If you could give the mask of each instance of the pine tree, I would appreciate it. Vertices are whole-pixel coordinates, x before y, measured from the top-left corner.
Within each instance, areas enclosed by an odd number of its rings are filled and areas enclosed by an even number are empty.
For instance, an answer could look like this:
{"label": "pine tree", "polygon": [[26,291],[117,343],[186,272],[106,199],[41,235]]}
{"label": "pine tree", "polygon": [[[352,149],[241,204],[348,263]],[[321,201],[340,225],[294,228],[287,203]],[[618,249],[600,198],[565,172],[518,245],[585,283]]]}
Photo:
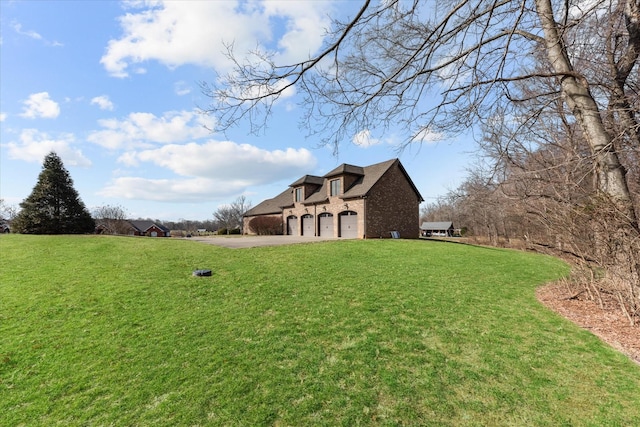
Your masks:
{"label": "pine tree", "polygon": [[44,159],[43,168],[31,193],[20,205],[22,209],[13,222],[13,228],[16,232],[28,234],[79,234],[93,232],[95,227],[94,221],[77,192],[73,187],[73,182],[60,157],[52,151]]}

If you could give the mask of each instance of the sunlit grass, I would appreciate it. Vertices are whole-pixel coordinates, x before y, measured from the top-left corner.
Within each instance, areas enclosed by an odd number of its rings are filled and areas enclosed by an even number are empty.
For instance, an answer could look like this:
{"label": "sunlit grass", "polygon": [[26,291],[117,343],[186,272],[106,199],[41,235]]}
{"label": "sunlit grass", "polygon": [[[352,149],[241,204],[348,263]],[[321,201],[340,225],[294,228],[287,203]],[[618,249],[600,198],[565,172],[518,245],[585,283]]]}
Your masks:
{"label": "sunlit grass", "polygon": [[[554,259],[524,253],[435,242],[390,240],[338,241],[277,247],[230,250],[184,240],[83,236],[46,237],[10,235],[0,237],[0,424],[5,425],[454,425],[640,425],[640,369],[623,356],[538,304],[534,295],[535,287],[567,273],[566,266]],[[213,277],[191,277],[193,269],[212,268]]]}

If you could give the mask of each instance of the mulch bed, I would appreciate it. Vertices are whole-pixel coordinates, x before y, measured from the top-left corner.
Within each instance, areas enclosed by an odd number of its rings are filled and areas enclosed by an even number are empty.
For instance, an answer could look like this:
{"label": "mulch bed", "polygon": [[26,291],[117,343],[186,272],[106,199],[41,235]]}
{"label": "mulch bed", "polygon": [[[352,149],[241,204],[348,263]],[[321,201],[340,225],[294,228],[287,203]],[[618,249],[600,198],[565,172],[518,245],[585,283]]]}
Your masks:
{"label": "mulch bed", "polygon": [[585,292],[580,293],[579,289],[570,289],[566,283],[553,283],[539,288],[536,292],[538,300],[546,306],[581,327],[588,330],[601,339],[640,365],[640,326],[637,321],[635,326],[631,325],[628,319],[623,313],[618,303],[612,295],[602,293],[603,308]]}

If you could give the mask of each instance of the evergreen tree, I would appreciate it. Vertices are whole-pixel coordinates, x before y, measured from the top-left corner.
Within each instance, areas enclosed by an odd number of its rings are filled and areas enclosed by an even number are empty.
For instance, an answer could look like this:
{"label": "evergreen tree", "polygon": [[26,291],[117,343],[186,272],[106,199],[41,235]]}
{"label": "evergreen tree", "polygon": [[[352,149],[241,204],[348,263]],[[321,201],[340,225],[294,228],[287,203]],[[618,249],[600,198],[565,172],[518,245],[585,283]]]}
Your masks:
{"label": "evergreen tree", "polygon": [[32,192],[20,205],[22,209],[13,222],[13,228],[16,232],[28,234],[79,234],[93,232],[95,227],[94,221],[73,186],[73,182],[68,172],[65,168],[59,156],[52,151],[44,159],[42,171]]}

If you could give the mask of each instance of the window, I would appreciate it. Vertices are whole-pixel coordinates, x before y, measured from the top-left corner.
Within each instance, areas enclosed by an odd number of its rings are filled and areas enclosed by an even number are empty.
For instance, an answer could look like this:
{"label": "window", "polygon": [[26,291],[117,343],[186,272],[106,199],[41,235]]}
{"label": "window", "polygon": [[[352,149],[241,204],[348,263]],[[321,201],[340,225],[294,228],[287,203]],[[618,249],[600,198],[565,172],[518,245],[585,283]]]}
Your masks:
{"label": "window", "polygon": [[336,196],[340,194],[340,179],[330,180],[330,195],[332,196]]}
{"label": "window", "polygon": [[303,199],[303,189],[301,188],[296,188],[295,191],[295,202],[301,202]]}

